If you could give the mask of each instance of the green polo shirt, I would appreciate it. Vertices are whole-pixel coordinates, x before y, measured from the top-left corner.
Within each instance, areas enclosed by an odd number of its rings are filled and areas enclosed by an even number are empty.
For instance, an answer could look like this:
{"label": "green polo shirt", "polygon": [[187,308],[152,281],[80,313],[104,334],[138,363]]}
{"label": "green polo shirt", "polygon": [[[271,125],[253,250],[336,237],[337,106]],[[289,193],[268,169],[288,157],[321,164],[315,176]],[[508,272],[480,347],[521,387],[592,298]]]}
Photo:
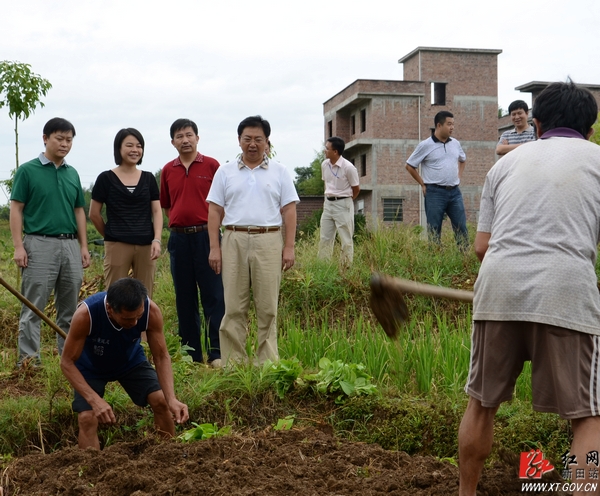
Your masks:
{"label": "green polo shirt", "polygon": [[85,207],[85,200],[78,173],[75,169],[64,162],[58,168],[41,153],[39,157],[21,165],[15,173],[11,195],[11,199],[25,204],[23,212],[24,232],[28,234],[37,234],[52,235],[77,233],[77,227],[74,208]]}

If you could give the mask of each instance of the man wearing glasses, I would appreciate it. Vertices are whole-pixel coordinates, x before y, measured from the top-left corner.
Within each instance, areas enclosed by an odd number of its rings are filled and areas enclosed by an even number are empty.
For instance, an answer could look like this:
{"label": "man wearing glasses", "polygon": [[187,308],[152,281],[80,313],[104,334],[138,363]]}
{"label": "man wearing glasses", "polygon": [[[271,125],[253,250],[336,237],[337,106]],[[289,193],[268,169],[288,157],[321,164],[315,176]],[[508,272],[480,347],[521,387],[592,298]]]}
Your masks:
{"label": "man wearing glasses", "polygon": [[[225,314],[220,327],[221,354],[225,366],[229,362],[245,362],[249,359],[246,350],[247,324],[251,287],[257,316],[258,332],[257,358],[259,363],[278,360],[277,337],[277,309],[282,270],[289,270],[294,264],[294,249],[296,225],[296,204],[299,200],[291,176],[285,166],[267,157],[265,152],[270,134],[270,124],[260,116],[252,116],[243,120],[238,127],[238,141],[242,151],[240,157],[220,167],[215,175],[207,200],[209,204],[208,229],[210,240],[209,264],[216,274],[222,274],[225,300]],[[225,227],[221,246],[219,242],[221,223]],[[286,229],[282,238],[282,226]]]}

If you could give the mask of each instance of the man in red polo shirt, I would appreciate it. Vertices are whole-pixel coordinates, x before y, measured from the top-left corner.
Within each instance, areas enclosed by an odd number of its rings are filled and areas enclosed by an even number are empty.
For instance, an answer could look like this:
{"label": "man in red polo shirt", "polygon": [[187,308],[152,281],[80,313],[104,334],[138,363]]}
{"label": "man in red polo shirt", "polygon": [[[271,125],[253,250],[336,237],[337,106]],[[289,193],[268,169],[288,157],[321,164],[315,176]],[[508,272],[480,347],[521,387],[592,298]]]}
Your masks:
{"label": "man in red polo shirt", "polygon": [[208,264],[210,245],[207,227],[208,207],[206,200],[215,173],[219,167],[219,163],[213,158],[204,156],[196,150],[199,140],[197,124],[188,119],[177,119],[170,128],[171,142],[180,155],[164,166],[161,173],[160,204],[169,220],[168,224],[171,232],[168,244],[171,268],[176,298],[176,306],[182,343],[195,349],[189,352],[195,362],[203,362],[201,339],[198,291],[199,289],[204,315],[205,347],[209,364],[216,368],[221,367],[221,358],[219,338],[219,329],[224,313],[224,301],[221,275],[214,272]]}

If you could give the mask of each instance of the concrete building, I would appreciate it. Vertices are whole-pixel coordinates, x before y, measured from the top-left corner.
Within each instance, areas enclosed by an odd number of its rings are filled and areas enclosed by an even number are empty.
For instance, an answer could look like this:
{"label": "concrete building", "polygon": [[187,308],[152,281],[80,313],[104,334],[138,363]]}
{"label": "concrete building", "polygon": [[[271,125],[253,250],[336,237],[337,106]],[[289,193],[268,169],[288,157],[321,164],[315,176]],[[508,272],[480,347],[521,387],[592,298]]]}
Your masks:
{"label": "concrete building", "polygon": [[329,99],[324,104],[325,138],[338,135],[346,141],[345,157],[353,162],[359,171],[361,192],[355,203],[355,210],[380,221],[389,221],[425,224],[425,219],[421,190],[405,169],[406,161],[419,142],[430,136],[435,114],[441,110],[450,110],[455,116],[454,137],[460,141],[467,156],[466,168],[461,186],[469,221],[476,221],[481,191],[486,173],[496,160],[495,154],[498,132],[497,57],[502,50],[451,48],[419,47],[399,60],[404,70],[403,80],[357,80]]}

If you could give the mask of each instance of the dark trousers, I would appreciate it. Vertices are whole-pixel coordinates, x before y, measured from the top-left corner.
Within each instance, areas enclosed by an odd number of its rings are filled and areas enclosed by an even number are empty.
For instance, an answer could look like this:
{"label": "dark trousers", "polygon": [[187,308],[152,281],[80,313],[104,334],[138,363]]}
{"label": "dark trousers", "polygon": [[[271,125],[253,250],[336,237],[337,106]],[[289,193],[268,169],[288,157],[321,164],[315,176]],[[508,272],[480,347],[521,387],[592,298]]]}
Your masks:
{"label": "dark trousers", "polygon": [[170,256],[171,271],[175,290],[177,312],[179,324],[179,334],[182,339],[182,343],[195,349],[189,353],[193,360],[199,362],[203,361],[202,352],[198,289],[203,309],[205,346],[209,362],[221,357],[219,337],[219,329],[224,313],[224,305],[223,286],[221,276],[216,274],[209,266],[208,259],[210,249],[208,231],[189,234],[171,232],[168,244]]}

